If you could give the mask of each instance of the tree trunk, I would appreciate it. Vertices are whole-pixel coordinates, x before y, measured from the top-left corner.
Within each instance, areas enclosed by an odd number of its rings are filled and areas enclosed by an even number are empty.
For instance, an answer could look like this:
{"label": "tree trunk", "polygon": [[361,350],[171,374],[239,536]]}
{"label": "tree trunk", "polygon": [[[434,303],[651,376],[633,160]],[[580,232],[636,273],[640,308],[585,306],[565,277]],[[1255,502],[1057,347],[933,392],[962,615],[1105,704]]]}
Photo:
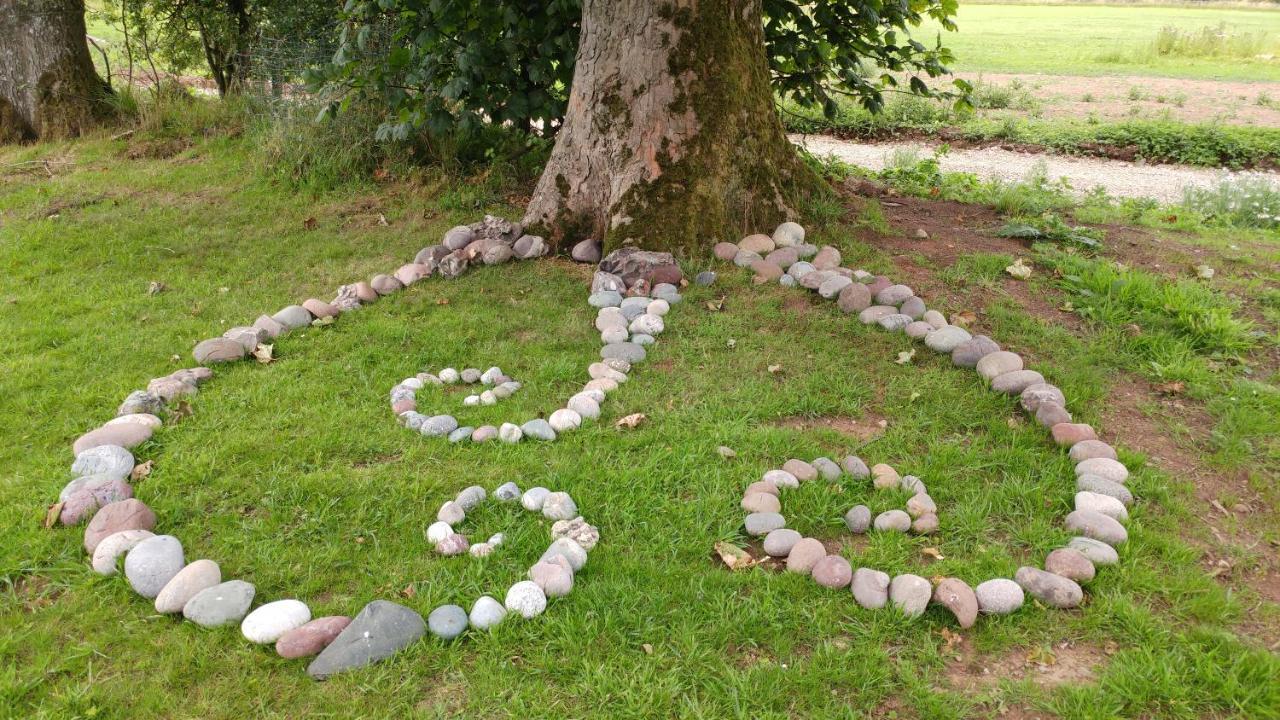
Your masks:
{"label": "tree trunk", "polygon": [[624,245],[671,251],[701,251],[719,240],[736,240],[746,232],[770,232],[778,222],[794,215],[798,202],[823,186],[820,178],[798,158],[775,112],[764,48],[760,0],[585,0],[582,32],[564,125],[525,215],[525,224],[549,237],[558,247],[588,237],[600,239],[608,251]]}
{"label": "tree trunk", "polygon": [[101,123],[110,115],[107,87],[97,74],[87,47],[83,0],[0,0],[0,143],[76,136]]}

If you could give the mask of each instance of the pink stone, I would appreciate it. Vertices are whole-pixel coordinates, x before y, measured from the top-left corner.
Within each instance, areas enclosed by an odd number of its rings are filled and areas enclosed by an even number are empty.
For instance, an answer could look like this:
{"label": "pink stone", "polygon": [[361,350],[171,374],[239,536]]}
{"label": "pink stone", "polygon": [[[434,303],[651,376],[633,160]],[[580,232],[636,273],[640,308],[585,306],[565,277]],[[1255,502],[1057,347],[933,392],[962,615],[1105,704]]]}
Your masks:
{"label": "pink stone", "polygon": [[453,556],[462,554],[468,551],[469,547],[469,543],[466,537],[460,534],[454,533],[437,543],[435,548],[438,553],[445,556]]}
{"label": "pink stone", "polygon": [[317,318],[336,317],[339,313],[338,309],[331,304],[315,298],[310,298],[302,303],[302,307]]}
{"label": "pink stone", "polygon": [[827,555],[815,563],[811,570],[814,580],[820,585],[830,588],[841,588],[850,586],[852,579],[853,570],[849,562],[839,555]]}
{"label": "pink stone", "polygon": [[720,242],[715,245],[713,249],[714,255],[719,259],[723,261],[732,261],[740,249],[736,244],[725,242]]}
{"label": "pink stone", "polygon": [[113,425],[105,425],[82,435],[73,444],[73,454],[77,455],[90,448],[105,445],[113,445],[128,449],[136,446],[151,438],[154,429],[149,425],[144,423],[118,423]]}
{"label": "pink stone", "polygon": [[104,506],[93,516],[85,530],[84,547],[90,555],[101,541],[114,533],[126,530],[153,530],[156,523],[156,517],[153,511],[139,500],[133,498],[110,503]]}
{"label": "pink stone", "polygon": [[295,659],[316,655],[331,643],[347,626],[351,622],[351,618],[344,616],[327,616],[312,620],[283,634],[276,642],[276,651],[282,658]]}
{"label": "pink stone", "polygon": [[1097,439],[1097,434],[1090,425],[1082,423],[1059,423],[1051,427],[1051,434],[1056,444],[1069,447],[1085,440]]}
{"label": "pink stone", "polygon": [[826,550],[821,542],[813,538],[803,538],[792,547],[787,559],[787,571],[808,574],[817,563],[826,556]]}
{"label": "pink stone", "polygon": [[82,487],[68,496],[64,501],[60,514],[60,522],[65,525],[74,525],[92,516],[100,507],[133,497],[132,487],[124,480],[113,478],[104,478]]}
{"label": "pink stone", "polygon": [[361,302],[366,303],[374,302],[378,299],[379,295],[368,282],[360,281],[355,284],[355,292],[357,297]]}
{"label": "pink stone", "polygon": [[969,628],[973,626],[976,620],[978,612],[978,601],[975,593],[967,584],[956,578],[944,578],[935,589],[933,595],[933,600],[951,611],[962,628]]}
{"label": "pink stone", "polygon": [[392,403],[392,410],[394,414],[398,416],[406,412],[416,410],[416,402],[412,399],[403,399]]}

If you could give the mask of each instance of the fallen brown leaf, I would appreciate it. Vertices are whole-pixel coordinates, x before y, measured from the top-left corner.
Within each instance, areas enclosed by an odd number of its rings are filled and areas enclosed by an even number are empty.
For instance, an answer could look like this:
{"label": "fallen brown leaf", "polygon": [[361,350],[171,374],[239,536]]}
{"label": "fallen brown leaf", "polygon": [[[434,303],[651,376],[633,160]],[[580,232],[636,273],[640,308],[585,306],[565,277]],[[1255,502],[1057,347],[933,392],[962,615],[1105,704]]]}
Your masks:
{"label": "fallen brown leaf", "polygon": [[633,429],[640,425],[648,417],[642,413],[634,413],[617,420],[616,427],[620,428]]}
{"label": "fallen brown leaf", "polygon": [[130,476],[131,482],[135,483],[144,479],[150,475],[153,467],[153,460],[148,460],[134,466]]}
{"label": "fallen brown leaf", "polygon": [[51,528],[57,524],[62,509],[65,503],[61,502],[57,502],[48,508],[44,522],[44,526],[46,529]]}
{"label": "fallen brown leaf", "polygon": [[648,655],[653,655],[653,646],[648,643],[643,643],[641,647],[644,652]]}
{"label": "fallen brown leaf", "polygon": [[1185,390],[1185,383],[1181,381],[1171,381],[1155,385],[1155,389],[1159,392],[1170,395],[1182,394]]}
{"label": "fallen brown leaf", "polygon": [[413,598],[417,595],[416,587],[412,584],[411,584],[404,587],[400,592],[400,596],[407,598]]}
{"label": "fallen brown leaf", "polygon": [[737,570],[753,566],[757,562],[746,551],[736,546],[724,541],[718,541],[714,547],[715,551],[727,568],[731,570]]}
{"label": "fallen brown leaf", "polygon": [[314,230],[317,226],[317,222],[316,218],[312,217],[308,217],[303,221],[303,225],[304,229],[309,230]]}
{"label": "fallen brown leaf", "polygon": [[924,547],[921,552],[922,554],[933,558],[939,560],[945,559],[944,555],[936,548],[932,547]]}
{"label": "fallen brown leaf", "polygon": [[952,314],[950,319],[950,323],[961,327],[966,327],[971,325],[977,321],[977,317],[976,314],[970,311],[962,311]]}

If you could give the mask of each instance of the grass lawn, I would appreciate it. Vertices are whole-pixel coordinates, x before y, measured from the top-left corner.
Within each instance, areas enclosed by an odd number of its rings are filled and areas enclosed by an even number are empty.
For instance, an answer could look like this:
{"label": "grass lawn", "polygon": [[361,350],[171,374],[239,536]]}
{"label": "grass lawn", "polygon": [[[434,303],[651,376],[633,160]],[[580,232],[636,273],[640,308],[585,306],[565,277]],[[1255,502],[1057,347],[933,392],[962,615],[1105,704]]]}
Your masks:
{"label": "grass lawn", "polygon": [[[499,364],[526,387],[496,408],[455,408],[467,424],[552,411],[581,382],[598,349],[584,267],[550,260],[481,269],[458,281],[429,280],[321,328],[293,333],[277,343],[275,363],[225,366],[191,402],[193,412],[138,451],[156,465],[136,491],[193,558],[215,558],[225,577],[254,581],[260,602],[298,596],[318,615],[353,614],[372,599],[390,599],[420,611],[502,592],[539,556],[548,538],[543,520],[487,504],[467,526],[475,537],[508,529],[508,543],[487,560],[438,558],[423,536],[439,505],[467,485],[541,485],[569,491],[603,536],[572,593],[533,622],[512,621],[449,645],[427,638],[385,663],[320,683],[231,628],[211,632],[152,612],[119,577],[101,578],[86,568],[79,529],[43,529],[44,510],[67,480],[71,439],[108,418],[127,393],[190,362],[194,342],[309,296],[329,299],[337,285],[395,268],[449,227],[489,212],[519,214],[481,184],[435,176],[311,195],[260,178],[252,139],[206,139],[169,159],[125,159],[134,138],[0,152],[0,167],[44,157],[63,160],[50,177],[31,164],[0,174],[0,333],[8,347],[0,356],[0,466],[0,715],[17,718],[855,717],[1280,718],[1279,622],[1273,598],[1230,576],[1214,581],[1201,566],[1209,536],[1190,476],[1166,471],[1128,443],[1110,397],[1139,371],[1106,334],[1045,321],[1007,292],[988,257],[963,251],[946,263],[887,248],[842,209],[829,209],[806,222],[813,242],[839,246],[848,263],[893,275],[906,264],[945,281],[941,310],[982,310],[981,330],[1023,353],[1071,398],[1076,415],[1119,441],[1138,496],[1120,565],[1100,572],[1079,611],[1049,611],[1035,605],[964,632],[937,606],[916,621],[858,609],[848,593],[821,589],[807,578],[761,569],[730,573],[711,558],[716,541],[742,543],[741,489],[790,457],[858,455],[923,477],[940,506],[942,532],[935,537],[842,535],[841,514],[859,501],[883,511],[904,501],[853,482],[807,484],[786,501],[790,527],[841,543],[853,564],[978,582],[1039,561],[1069,536],[1061,525],[1074,493],[1071,464],[1012,403],[924,348],[906,366],[892,362],[913,341],[864,327],[825,301],[777,286],[753,287],[748,274],[723,264],[715,287],[688,289],[651,356],[605,404],[603,419],[548,445],[452,446],[398,428],[385,402],[388,389],[405,375],[449,365]],[[1256,437],[1217,429],[1247,449],[1215,466],[1275,490],[1265,464],[1250,476]],[[1276,540],[1273,508],[1254,518],[1272,529],[1261,545],[1234,558],[1242,573]],[[1050,305],[1061,299],[1049,273],[1037,273],[1031,291]],[[637,411],[649,419],[636,430],[618,430],[613,421]],[[716,455],[720,444],[738,450],[732,462]],[[711,266],[690,258],[687,275]],[[938,229],[937,247],[957,242]]]}
{"label": "grass lawn", "polygon": [[[1078,5],[989,5],[961,3],[957,19],[959,32],[942,34],[943,44],[953,49],[957,58],[955,69],[963,73],[982,71],[1082,75],[1143,75],[1231,80],[1280,81],[1280,10],[1215,7],[1185,7]],[[1228,35],[1247,36],[1237,42],[1245,47],[1232,53],[1203,56],[1185,52],[1159,56],[1150,49],[1161,29],[1170,26],[1186,33],[1197,33],[1206,28],[1215,29],[1222,24]],[[925,24],[914,36],[933,42],[941,29],[936,24]]]}

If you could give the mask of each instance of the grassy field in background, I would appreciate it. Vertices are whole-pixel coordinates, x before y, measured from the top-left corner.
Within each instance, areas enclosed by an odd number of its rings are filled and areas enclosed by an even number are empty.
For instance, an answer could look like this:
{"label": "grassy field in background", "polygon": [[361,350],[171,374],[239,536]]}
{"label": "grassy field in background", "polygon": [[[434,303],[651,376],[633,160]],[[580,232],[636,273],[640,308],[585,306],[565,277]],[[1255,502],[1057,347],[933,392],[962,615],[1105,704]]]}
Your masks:
{"label": "grassy field in background", "polygon": [[[959,32],[941,34],[943,44],[953,50],[957,58],[954,68],[962,74],[982,71],[1079,75],[1145,75],[1193,78],[1268,81],[1280,81],[1280,9],[1197,8],[1148,6],[972,4],[961,2],[957,20]],[[1169,25],[1185,32],[1195,32],[1224,24],[1230,34],[1261,35],[1260,51],[1243,56],[1217,56],[1155,55],[1150,48],[1160,30]],[[913,35],[931,45],[942,28],[929,22]],[[1271,59],[1259,59],[1256,54],[1271,54]]]}
{"label": "grassy field in background", "polygon": [[[251,137],[202,140],[170,159],[125,159],[134,138],[4,151],[3,165],[52,157],[54,174],[10,170],[0,178],[0,267],[7,269],[0,314],[0,417],[9,437],[0,452],[0,716],[18,718],[469,717],[969,717],[1015,712],[1071,718],[1276,718],[1280,661],[1248,630],[1277,619],[1250,589],[1222,586],[1203,573],[1193,541],[1202,532],[1188,479],[1163,473],[1122,445],[1139,496],[1120,566],[1101,571],[1080,611],[1052,612],[1031,604],[1015,616],[982,620],[955,645],[955,622],[936,606],[915,622],[857,608],[847,593],[821,589],[807,578],[755,569],[731,574],[711,559],[716,541],[743,542],[739,496],[746,485],[790,457],[859,455],[922,476],[940,505],[944,531],[932,538],[880,535],[844,540],[840,551],[857,564],[979,581],[1039,560],[1068,536],[1060,524],[1073,496],[1071,464],[1012,403],[923,348],[906,366],[892,361],[913,341],[862,326],[827,303],[778,286],[754,287],[746,273],[722,264],[715,287],[689,289],[648,361],[607,401],[602,419],[550,445],[452,446],[415,436],[394,424],[385,393],[400,377],[446,365],[499,364],[527,387],[498,407],[457,413],[466,420],[550,412],[580,382],[597,349],[584,267],[551,260],[481,269],[458,281],[430,280],[323,327],[294,333],[276,343],[276,362],[223,367],[192,402],[193,415],[162,431],[138,453],[156,465],[136,491],[188,551],[258,585],[258,602],[299,596],[319,614],[353,614],[373,598],[402,602],[426,615],[435,605],[502,591],[540,554],[547,532],[543,521],[490,506],[467,524],[478,535],[509,528],[511,540],[490,560],[442,559],[430,552],[423,535],[439,504],[467,485],[538,484],[569,491],[604,536],[569,598],[554,601],[545,616],[446,644],[428,638],[380,666],[316,684],[293,662],[244,641],[233,627],[212,632],[153,614],[120,577],[101,578],[87,569],[79,529],[42,529],[45,510],[66,480],[72,438],[109,417],[126,393],[189,362],[195,341],[345,283],[396,267],[451,226],[490,212],[519,214],[482,184],[459,178],[349,186],[314,196],[263,179],[254,171],[260,149]],[[1072,399],[1077,419],[1099,422],[1111,387],[1139,369],[1108,332],[1077,334],[1034,317],[1007,296],[996,294],[980,328],[1022,352]],[[848,480],[808,484],[788,499],[789,525],[820,537],[840,538],[842,512],[868,498],[877,512],[903,502]],[[1047,666],[1081,653],[1094,665],[1092,681],[1051,687],[1029,679],[984,679],[972,688],[951,681],[959,657],[1011,667]],[[896,259],[858,237],[856,217],[830,206],[805,219],[812,242],[838,245],[849,263],[894,276]],[[997,285],[1002,272],[986,255],[933,269],[958,287]],[[823,426],[802,431],[786,425],[833,418],[886,421],[885,432],[859,440]],[[1036,273],[1034,293],[1061,302],[1051,274]],[[636,431],[618,430],[613,421],[635,411],[649,416]],[[1249,464],[1248,452],[1217,460],[1235,469]],[[716,455],[719,444],[739,451],[733,462]],[[690,257],[688,275],[712,265]],[[940,297],[944,311],[968,309]]]}

